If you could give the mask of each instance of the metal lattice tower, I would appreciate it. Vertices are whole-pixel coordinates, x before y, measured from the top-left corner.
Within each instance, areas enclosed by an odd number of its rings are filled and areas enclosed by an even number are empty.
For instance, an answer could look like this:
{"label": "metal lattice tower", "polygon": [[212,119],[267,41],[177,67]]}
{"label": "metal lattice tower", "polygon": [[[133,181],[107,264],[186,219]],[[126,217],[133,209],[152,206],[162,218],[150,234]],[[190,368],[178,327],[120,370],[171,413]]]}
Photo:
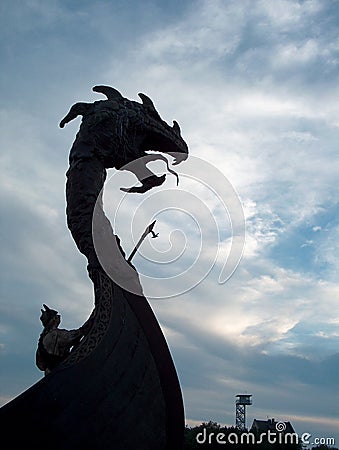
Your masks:
{"label": "metal lattice tower", "polygon": [[237,428],[241,430],[245,430],[246,426],[246,406],[248,405],[252,405],[252,398],[251,400],[252,395],[244,394],[240,394],[236,395],[236,428]]}

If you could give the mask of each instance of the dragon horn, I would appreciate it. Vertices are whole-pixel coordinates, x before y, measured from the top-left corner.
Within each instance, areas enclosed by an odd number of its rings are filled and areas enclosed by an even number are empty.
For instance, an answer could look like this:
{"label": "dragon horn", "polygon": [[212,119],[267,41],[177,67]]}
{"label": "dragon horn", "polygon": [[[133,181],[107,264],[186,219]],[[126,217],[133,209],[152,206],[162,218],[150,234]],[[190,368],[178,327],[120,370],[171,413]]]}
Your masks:
{"label": "dragon horn", "polygon": [[114,88],[113,88],[109,86],[99,85],[100,86],[95,86],[91,89],[95,92],[101,93],[105,95],[109,100],[117,99],[121,99],[123,98],[120,92]]}
{"label": "dragon horn", "polygon": [[175,132],[180,136],[181,134],[181,132],[179,124],[174,120],[173,123],[173,127],[172,127]]}
{"label": "dragon horn", "polygon": [[141,99],[144,106],[150,107],[156,111],[156,109],[154,105],[152,100],[146,95],[142,93],[138,93],[138,95]]}

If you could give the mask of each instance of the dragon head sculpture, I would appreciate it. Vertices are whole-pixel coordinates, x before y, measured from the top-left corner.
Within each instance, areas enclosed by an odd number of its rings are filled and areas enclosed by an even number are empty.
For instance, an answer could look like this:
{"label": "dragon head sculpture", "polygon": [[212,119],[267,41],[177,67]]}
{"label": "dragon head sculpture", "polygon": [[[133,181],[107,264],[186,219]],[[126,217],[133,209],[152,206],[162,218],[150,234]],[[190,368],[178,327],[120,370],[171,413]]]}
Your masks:
{"label": "dragon head sculpture", "polygon": [[[105,168],[113,167],[119,170],[129,170],[136,175],[142,186],[123,190],[129,192],[136,192],[143,193],[155,186],[161,185],[165,179],[165,175],[158,177],[146,167],[147,163],[158,159],[165,160],[169,172],[178,175],[169,168],[168,161],[162,154],[147,154],[148,150],[164,153],[174,157],[173,165],[179,164],[188,157],[188,147],[181,135],[180,127],[175,120],[172,127],[161,118],[152,101],[147,95],[139,93],[142,103],[124,98],[118,90],[109,86],[93,86],[93,91],[106,95],[107,99],[88,103],[79,102],[73,105],[68,114],[59,122],[62,129],[66,124],[80,115],[83,117],[79,132],[73,144],[70,154],[70,163],[71,167],[82,161],[94,158],[102,163]],[[137,164],[130,164],[138,160]]]}
{"label": "dragon head sculpture", "polygon": [[[114,127],[109,127],[105,118],[105,130],[114,129],[114,140],[119,143],[119,151],[114,154],[114,161],[109,162],[112,155],[107,158],[109,164],[119,169],[131,170],[135,174],[143,186],[126,189],[121,189],[127,192],[144,192],[163,183],[165,179],[165,175],[158,177],[145,167],[147,163],[159,159],[165,160],[169,172],[176,175],[174,171],[169,168],[167,159],[163,156],[158,154],[147,154],[148,150],[164,153],[173,156],[173,166],[178,164],[188,158],[188,147],[181,135],[181,131],[177,122],[173,120],[173,126],[168,125],[160,116],[151,99],[143,93],[138,94],[143,103],[135,102],[123,97],[117,89],[107,86],[95,86],[92,91],[104,94],[108,100],[104,102],[98,102],[98,108],[102,113],[102,109],[114,111]],[[125,168],[126,164],[136,160],[144,156],[140,165],[133,165],[133,168]],[[108,131],[104,132],[101,125],[100,130],[101,136],[107,136]]]}

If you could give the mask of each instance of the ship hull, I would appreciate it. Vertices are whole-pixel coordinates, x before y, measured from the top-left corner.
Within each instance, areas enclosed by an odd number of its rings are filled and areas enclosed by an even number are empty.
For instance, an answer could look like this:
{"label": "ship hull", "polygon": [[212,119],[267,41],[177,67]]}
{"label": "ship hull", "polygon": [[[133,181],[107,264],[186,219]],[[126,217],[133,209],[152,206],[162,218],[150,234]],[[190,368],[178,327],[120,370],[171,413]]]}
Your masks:
{"label": "ship hull", "polygon": [[30,448],[56,450],[111,450],[178,450],[183,447],[184,425],[184,409],[178,378],[168,346],[155,316],[146,298],[126,292],[118,286],[102,271],[98,271],[96,286],[96,310],[94,323],[89,333],[63,363],[36,384],[0,409],[0,417],[2,430],[2,441],[11,449]]}

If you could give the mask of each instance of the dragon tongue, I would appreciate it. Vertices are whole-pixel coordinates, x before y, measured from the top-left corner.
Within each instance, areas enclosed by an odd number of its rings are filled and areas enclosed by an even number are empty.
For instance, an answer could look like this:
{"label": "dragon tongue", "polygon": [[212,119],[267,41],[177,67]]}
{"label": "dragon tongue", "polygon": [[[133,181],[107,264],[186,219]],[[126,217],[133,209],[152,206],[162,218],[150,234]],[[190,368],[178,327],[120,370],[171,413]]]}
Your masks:
{"label": "dragon tongue", "polygon": [[174,157],[174,161],[173,161],[172,165],[177,165],[181,163],[183,161],[187,159],[188,155],[184,153],[173,153],[172,156]]}

